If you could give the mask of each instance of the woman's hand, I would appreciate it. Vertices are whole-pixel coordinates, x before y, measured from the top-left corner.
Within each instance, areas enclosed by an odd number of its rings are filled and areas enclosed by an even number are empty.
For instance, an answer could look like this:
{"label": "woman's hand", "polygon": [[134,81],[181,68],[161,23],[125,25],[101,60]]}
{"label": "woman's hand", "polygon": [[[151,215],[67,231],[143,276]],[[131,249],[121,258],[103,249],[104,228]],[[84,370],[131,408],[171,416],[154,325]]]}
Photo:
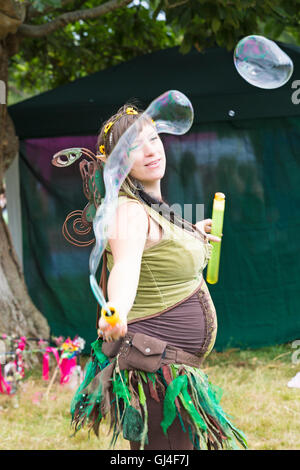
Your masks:
{"label": "woman's hand", "polygon": [[[221,242],[221,238],[210,234],[212,227],[212,219],[205,219],[201,221],[200,221],[195,224],[197,228],[208,240],[209,241],[217,242]],[[221,234],[221,236],[222,238],[223,234]]]}
{"label": "woman's hand", "polygon": [[122,312],[109,302],[107,302],[107,306],[113,308],[119,316],[119,320],[115,326],[111,326],[109,322],[104,318],[106,317],[101,316],[98,324],[99,328],[98,331],[98,335],[108,342],[115,341],[122,337],[126,335],[127,331],[127,315],[122,314]]}

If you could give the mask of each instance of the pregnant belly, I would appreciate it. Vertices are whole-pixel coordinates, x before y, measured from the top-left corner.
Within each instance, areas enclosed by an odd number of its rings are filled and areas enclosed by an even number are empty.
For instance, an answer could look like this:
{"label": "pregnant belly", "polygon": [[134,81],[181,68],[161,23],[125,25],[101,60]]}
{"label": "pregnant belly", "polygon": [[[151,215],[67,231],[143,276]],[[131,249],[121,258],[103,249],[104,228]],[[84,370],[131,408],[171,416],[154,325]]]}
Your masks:
{"label": "pregnant belly", "polygon": [[214,306],[207,287],[204,282],[200,289],[190,297],[178,305],[157,316],[137,321],[128,325],[128,331],[132,333],[140,332],[160,339],[166,341],[171,345],[180,348],[187,352],[201,356],[206,356],[211,350],[215,342],[217,327],[216,314]]}

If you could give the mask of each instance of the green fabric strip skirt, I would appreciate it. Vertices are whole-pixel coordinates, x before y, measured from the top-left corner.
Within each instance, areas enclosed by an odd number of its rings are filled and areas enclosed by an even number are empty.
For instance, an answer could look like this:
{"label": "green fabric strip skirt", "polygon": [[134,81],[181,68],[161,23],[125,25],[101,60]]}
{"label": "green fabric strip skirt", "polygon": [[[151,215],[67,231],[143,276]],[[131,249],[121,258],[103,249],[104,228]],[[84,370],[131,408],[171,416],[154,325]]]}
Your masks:
{"label": "green fabric strip skirt", "polygon": [[74,395],[71,405],[72,422],[75,432],[84,426],[98,434],[101,420],[109,415],[112,434],[111,446],[114,447],[120,435],[132,442],[139,442],[141,451],[148,442],[148,415],[146,395],[145,391],[147,386],[147,395],[153,400],[160,401],[163,396],[163,419],[161,423],[162,430],[165,435],[177,416],[180,420],[182,431],[188,433],[194,449],[203,450],[239,449],[247,447],[246,439],[243,433],[234,426],[220,405],[222,392],[220,388],[212,385],[208,380],[207,376],[201,369],[181,364],[172,364],[164,365],[154,373],[150,373],[139,370],[120,370],[117,357],[110,362],[102,351],[102,341],[99,339],[92,344],[92,351],[91,358],[86,368],[84,380]]}

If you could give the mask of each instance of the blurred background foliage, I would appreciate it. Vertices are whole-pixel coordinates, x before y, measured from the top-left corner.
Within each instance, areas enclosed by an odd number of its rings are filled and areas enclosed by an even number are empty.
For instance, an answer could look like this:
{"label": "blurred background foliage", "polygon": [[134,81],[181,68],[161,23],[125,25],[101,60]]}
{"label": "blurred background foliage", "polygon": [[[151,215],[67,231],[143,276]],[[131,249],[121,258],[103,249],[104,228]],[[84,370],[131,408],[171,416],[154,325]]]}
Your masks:
{"label": "blurred background foliage", "polygon": [[23,24],[30,25],[43,25],[51,22],[65,13],[78,11],[78,20],[67,24],[50,33],[40,37],[21,36],[19,51],[10,58],[9,73],[9,92],[8,103],[12,104],[50,89],[84,76],[129,60],[140,55],[179,45],[181,53],[187,53],[193,46],[201,53],[205,48],[218,46],[233,50],[239,39],[250,34],[260,34],[274,40],[300,45],[300,0],[225,0],[135,0],[112,11],[92,19],[79,19],[83,11],[111,3],[97,0],[10,0],[22,6],[26,13]]}

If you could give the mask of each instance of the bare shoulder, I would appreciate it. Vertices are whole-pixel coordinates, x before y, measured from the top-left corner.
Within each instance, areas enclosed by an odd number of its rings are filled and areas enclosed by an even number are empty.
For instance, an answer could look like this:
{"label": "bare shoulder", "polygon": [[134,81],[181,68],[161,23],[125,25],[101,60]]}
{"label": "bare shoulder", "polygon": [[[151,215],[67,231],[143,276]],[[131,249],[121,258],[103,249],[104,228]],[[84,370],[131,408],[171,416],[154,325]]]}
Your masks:
{"label": "bare shoulder", "polygon": [[113,253],[113,254],[130,250],[130,252],[134,251],[141,252],[143,251],[147,238],[148,220],[146,211],[142,204],[132,199],[128,199],[118,206],[113,222],[110,228],[109,240],[109,244]]}
{"label": "bare shoulder", "polygon": [[126,198],[118,207],[116,213],[116,219],[123,222],[130,220],[131,223],[144,225],[147,221],[147,216],[146,209],[144,208],[142,203],[134,199]]}

